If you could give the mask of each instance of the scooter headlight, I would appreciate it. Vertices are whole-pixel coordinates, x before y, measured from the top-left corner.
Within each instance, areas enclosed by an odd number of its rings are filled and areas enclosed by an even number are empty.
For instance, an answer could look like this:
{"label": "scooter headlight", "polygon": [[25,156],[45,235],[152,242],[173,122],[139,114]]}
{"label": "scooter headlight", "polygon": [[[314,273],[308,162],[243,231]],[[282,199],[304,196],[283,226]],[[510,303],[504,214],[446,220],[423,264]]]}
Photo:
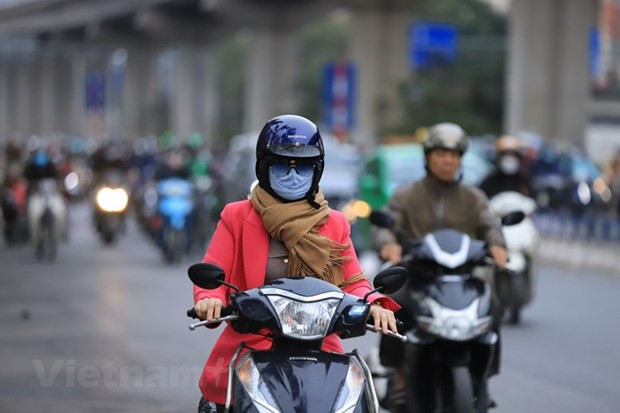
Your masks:
{"label": "scooter headlight", "polygon": [[491,320],[490,316],[478,318],[477,312],[480,300],[476,299],[467,307],[461,310],[452,310],[444,308],[434,300],[427,297],[426,302],[431,310],[433,317],[418,317],[418,321],[421,328],[429,332],[450,340],[457,341],[466,341],[481,334],[487,330]]}
{"label": "scooter headlight", "polygon": [[248,353],[241,357],[235,368],[236,377],[237,377],[254,403],[254,406],[259,413],[281,413],[273,396],[265,384],[260,378],[260,374],[250,354]]}
{"label": "scooter headlight", "polygon": [[97,192],[96,197],[96,202],[98,207],[105,212],[123,212],[126,208],[128,204],[128,195],[126,191],[121,188],[117,188],[103,187]]}
{"label": "scooter headlight", "polygon": [[343,293],[333,292],[324,293],[314,296],[307,297],[277,289],[270,288],[263,289],[263,293],[267,296],[279,319],[283,336],[295,339],[304,340],[316,340],[326,336],[334,314],[343,296]]}
{"label": "scooter headlight", "polygon": [[67,191],[71,193],[77,190],[79,183],[79,177],[76,172],[71,172],[65,177],[64,182],[64,186]]}
{"label": "scooter headlight", "polygon": [[351,357],[347,374],[343,387],[339,391],[333,411],[340,413],[350,413],[354,412],[361,394],[365,388],[366,380],[363,368],[355,357]]}

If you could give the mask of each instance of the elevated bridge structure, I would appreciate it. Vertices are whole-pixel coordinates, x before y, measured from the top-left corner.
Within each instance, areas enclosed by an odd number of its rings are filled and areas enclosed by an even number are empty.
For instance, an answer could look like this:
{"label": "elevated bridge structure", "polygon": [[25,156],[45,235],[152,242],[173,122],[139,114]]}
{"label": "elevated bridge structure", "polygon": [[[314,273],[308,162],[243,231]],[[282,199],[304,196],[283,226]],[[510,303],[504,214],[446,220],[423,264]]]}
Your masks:
{"label": "elevated bridge structure", "polygon": [[[162,127],[183,136],[197,130],[208,137],[215,136],[220,116],[218,83],[214,57],[217,43],[242,31],[249,36],[251,44],[246,61],[243,129],[256,131],[267,118],[282,112],[296,112],[299,107],[295,86],[301,71],[298,57],[300,53],[299,27],[342,11],[351,19],[347,58],[357,65],[356,118],[352,138],[359,142],[373,142],[384,123],[400,115],[396,87],[401,82],[410,79],[408,31],[415,12],[416,0],[0,0],[0,135],[61,133],[88,136],[102,134],[132,137],[161,132]],[[591,98],[588,47],[589,30],[598,22],[599,0],[512,0],[509,13],[510,30],[505,123],[507,132],[532,131],[547,137],[580,141],[590,119],[601,112],[620,117],[620,110],[613,104],[600,105]],[[90,116],[85,104],[89,76],[96,85],[95,73],[108,73],[105,115]],[[174,84],[165,86],[169,99],[165,111],[158,107],[156,78],[161,67],[166,67]],[[164,50],[174,50],[175,58],[167,62]]]}

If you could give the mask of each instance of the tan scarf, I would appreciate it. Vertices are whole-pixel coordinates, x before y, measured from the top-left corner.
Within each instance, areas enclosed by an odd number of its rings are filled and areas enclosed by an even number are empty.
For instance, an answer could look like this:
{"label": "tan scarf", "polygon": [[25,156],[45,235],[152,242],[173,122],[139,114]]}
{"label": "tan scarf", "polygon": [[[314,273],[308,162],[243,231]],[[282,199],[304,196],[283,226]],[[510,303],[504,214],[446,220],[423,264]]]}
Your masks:
{"label": "tan scarf", "polygon": [[281,203],[257,184],[252,192],[250,199],[255,209],[261,216],[265,227],[272,237],[282,241],[289,252],[289,265],[288,274],[292,276],[308,276],[315,277],[341,287],[366,278],[361,273],[350,278],[345,284],[342,270],[343,262],[350,258],[341,255],[349,246],[336,243],[317,231],[317,228],[325,223],[329,216],[328,204],[321,192],[316,193],[315,202],[321,206],[317,210],[310,205],[308,201],[304,200],[287,203]]}

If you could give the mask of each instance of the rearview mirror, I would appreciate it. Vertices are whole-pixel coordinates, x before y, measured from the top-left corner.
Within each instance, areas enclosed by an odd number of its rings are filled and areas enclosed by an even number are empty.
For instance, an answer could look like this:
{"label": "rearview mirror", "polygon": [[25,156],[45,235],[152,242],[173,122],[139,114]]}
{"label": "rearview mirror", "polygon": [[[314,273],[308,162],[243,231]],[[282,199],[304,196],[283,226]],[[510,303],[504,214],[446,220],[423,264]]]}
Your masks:
{"label": "rearview mirror", "polygon": [[518,224],[523,221],[524,218],[525,220],[525,214],[521,211],[513,211],[508,213],[501,218],[501,222],[502,226],[510,226]]}
{"label": "rearview mirror", "polygon": [[390,229],[394,227],[396,223],[394,218],[386,212],[380,211],[372,211],[370,214],[369,219],[371,223],[377,226]]}
{"label": "rearview mirror", "polygon": [[379,272],[374,278],[373,283],[374,288],[385,294],[391,294],[399,290],[406,282],[408,275],[408,271],[403,267],[397,266],[393,266]]}
{"label": "rearview mirror", "polygon": [[215,264],[205,263],[197,263],[190,266],[188,270],[188,275],[191,281],[196,285],[202,288],[211,290],[219,287],[223,282],[225,278],[224,270]]}

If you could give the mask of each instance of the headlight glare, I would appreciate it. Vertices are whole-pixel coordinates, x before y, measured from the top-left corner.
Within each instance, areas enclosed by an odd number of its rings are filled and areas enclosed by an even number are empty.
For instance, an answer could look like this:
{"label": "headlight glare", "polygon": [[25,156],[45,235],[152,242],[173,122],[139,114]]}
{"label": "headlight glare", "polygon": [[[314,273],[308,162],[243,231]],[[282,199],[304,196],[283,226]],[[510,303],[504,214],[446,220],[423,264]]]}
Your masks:
{"label": "headlight glare", "polygon": [[98,207],[102,210],[106,212],[122,212],[126,209],[128,202],[128,194],[124,189],[120,188],[116,188],[104,187],[99,190],[96,195],[96,200]]}
{"label": "headlight glare", "polygon": [[268,295],[267,297],[277,313],[282,329],[282,334],[287,337],[304,340],[315,340],[325,337],[327,333],[335,312],[341,299],[331,298],[313,302],[301,302],[290,298],[274,295]]}

